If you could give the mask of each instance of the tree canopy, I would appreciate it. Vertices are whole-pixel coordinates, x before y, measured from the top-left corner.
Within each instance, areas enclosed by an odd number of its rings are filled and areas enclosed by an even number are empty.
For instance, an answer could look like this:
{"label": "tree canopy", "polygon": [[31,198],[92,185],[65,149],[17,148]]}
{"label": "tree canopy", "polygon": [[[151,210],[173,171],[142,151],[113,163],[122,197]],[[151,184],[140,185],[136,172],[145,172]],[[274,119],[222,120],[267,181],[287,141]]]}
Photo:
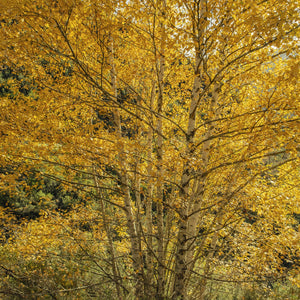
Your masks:
{"label": "tree canopy", "polygon": [[[1,190],[11,193],[28,184],[19,175],[34,171],[39,176],[59,182],[68,191],[79,193],[89,204],[74,211],[64,220],[58,213],[48,214],[26,225],[20,235],[49,232],[48,247],[40,239],[29,247],[17,238],[8,241],[3,247],[14,243],[16,254],[29,248],[28,257],[32,260],[55,253],[63,260],[63,254],[54,251],[66,247],[70,259],[76,262],[76,273],[94,273],[82,282],[73,274],[72,282],[50,290],[57,294],[92,288],[104,279],[114,298],[125,299],[133,288],[135,299],[207,299],[211,284],[222,282],[273,282],[285,276],[299,286],[299,224],[295,216],[299,215],[299,1],[181,0],[110,1],[106,0],[30,0],[1,1],[2,10],[0,52],[1,66],[18,74],[22,70],[23,76],[12,76],[0,82],[7,87],[1,98],[0,149],[0,165],[13,170],[1,172]],[[61,230],[70,235],[65,243],[58,237]],[[25,80],[30,93],[20,91]],[[89,258],[86,264],[78,263],[80,256]],[[42,254],[33,259],[35,250]],[[292,268],[283,265],[292,262]],[[73,226],[77,222],[87,225]],[[51,222],[57,223],[52,229]]]}

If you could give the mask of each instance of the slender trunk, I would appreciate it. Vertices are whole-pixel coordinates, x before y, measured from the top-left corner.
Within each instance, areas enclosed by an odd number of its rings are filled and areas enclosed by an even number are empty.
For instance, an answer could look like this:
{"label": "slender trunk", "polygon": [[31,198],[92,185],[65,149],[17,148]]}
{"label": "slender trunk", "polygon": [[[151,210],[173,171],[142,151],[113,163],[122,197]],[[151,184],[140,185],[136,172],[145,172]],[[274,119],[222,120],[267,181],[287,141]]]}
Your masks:
{"label": "slender trunk", "polygon": [[[163,151],[162,146],[163,148],[163,142],[161,134],[162,134],[162,119],[159,115],[158,120],[158,124],[157,129],[159,136],[158,135],[157,148],[158,169],[157,184],[157,227],[158,235],[157,233],[158,253],[158,295],[163,297],[164,291],[164,233],[164,228],[163,205]],[[159,95],[158,100],[158,113],[161,114],[162,112],[162,95]]]}
{"label": "slender trunk", "polygon": [[[193,214],[201,204],[203,198],[204,188],[204,182],[199,182],[196,195],[190,194],[190,190],[192,167],[191,169],[188,162],[183,171],[181,179],[181,188],[180,193],[181,205],[182,207],[177,240],[177,245],[174,285],[172,299],[186,299],[187,295],[187,279],[189,276],[189,265],[193,256],[194,250],[194,246],[193,246],[199,214]],[[194,70],[195,74],[192,93],[192,97],[190,105],[187,131],[186,138],[186,146],[185,155],[188,160],[194,156],[194,139],[196,131],[196,114],[201,98],[202,88],[205,82],[203,72],[205,56],[204,54],[202,42],[205,29],[203,21],[205,18],[206,8],[205,0],[198,1],[195,1],[193,5],[198,14],[193,14],[192,17],[195,47],[195,65]]]}
{"label": "slender trunk", "polygon": [[[164,271],[165,273],[164,262],[165,257],[164,250],[164,215],[163,211],[164,207],[163,200],[163,144],[163,124],[162,120],[163,104],[164,82],[165,60],[164,54],[165,50],[165,27],[163,23],[164,22],[160,22],[161,35],[160,54],[159,62],[157,62],[158,93],[157,106],[157,111],[158,115],[157,120],[157,135],[158,133],[157,142],[157,196],[157,246],[158,268],[158,284],[157,299],[163,299],[164,295],[165,280]],[[160,4],[161,6],[162,18],[165,18],[165,12],[166,4],[164,0],[162,0]]]}
{"label": "slender trunk", "polygon": [[[189,211],[190,216],[188,222],[189,241],[188,244],[187,259],[188,269],[187,280],[190,277],[194,264],[192,263],[194,254],[195,246],[196,246],[194,242],[198,234],[198,228],[201,221],[201,209],[202,201],[205,190],[205,185],[206,181],[204,177],[199,179],[196,184],[196,188],[193,194],[191,203],[192,203],[191,207]],[[209,161],[209,154],[211,143],[210,137],[213,135],[214,130],[214,126],[210,124],[208,128],[204,137],[205,142],[203,144],[201,155],[203,170],[207,169]],[[216,84],[213,89],[210,107],[210,111],[214,112],[216,104],[218,100],[218,96],[219,84]]]}
{"label": "slender trunk", "polygon": [[[145,272],[143,262],[144,253],[143,249],[144,239],[144,235],[142,223],[142,212],[141,187],[140,162],[141,158],[141,154],[137,149],[135,153],[135,171],[134,186],[136,206],[136,225],[137,239],[139,244],[140,268],[141,277],[143,286],[144,291],[143,296],[144,298],[149,296],[149,287],[150,285],[147,280],[149,278],[145,276]],[[141,135],[141,130],[137,123],[135,128],[136,132],[137,139],[140,139]],[[138,98],[137,101],[136,111],[136,115],[140,117],[140,112],[138,108],[140,105],[140,98]]]}
{"label": "slender trunk", "polygon": [[[154,296],[154,292],[152,287],[153,283],[153,238],[152,240],[153,230],[152,226],[153,222],[152,214],[153,188],[154,190],[152,177],[153,171],[152,164],[153,166],[153,160],[152,153],[153,149],[152,145],[153,141],[153,129],[149,126],[147,141],[148,147],[147,157],[148,163],[147,172],[149,180],[146,197],[145,202],[146,200],[146,234],[147,234],[146,238],[147,250],[146,257],[147,279],[147,285],[144,289],[148,291],[149,299],[152,299]],[[155,95],[155,88],[156,86],[154,81],[153,83],[150,99],[150,114],[151,125],[153,122],[152,113]]]}
{"label": "slender trunk", "polygon": [[[113,112],[117,138],[119,142],[118,144],[120,145],[118,153],[118,158],[121,170],[120,174],[121,178],[121,187],[124,198],[123,197],[126,215],[127,223],[127,231],[130,239],[132,260],[133,260],[133,266],[135,281],[134,285],[135,287],[135,295],[137,299],[141,298],[143,294],[143,283],[142,264],[140,252],[139,242],[137,232],[137,228],[132,209],[132,204],[130,192],[129,182],[127,172],[127,165],[126,163],[127,159],[122,140],[121,121],[119,109],[120,108],[116,107]],[[117,90],[116,75],[113,54],[113,40],[111,39],[110,59],[111,67],[111,82],[112,92],[116,100],[117,98]]]}
{"label": "slender trunk", "polygon": [[207,278],[209,274],[211,266],[211,263],[215,253],[217,245],[219,234],[219,230],[221,229],[222,225],[223,213],[221,213],[216,219],[216,226],[214,234],[212,238],[212,241],[210,245],[210,251],[207,256],[206,259],[204,268],[203,272],[205,276],[201,279],[200,284],[198,300],[204,300],[206,287],[207,283]]}
{"label": "slender trunk", "polygon": [[112,268],[113,275],[113,279],[116,287],[117,295],[118,299],[121,300],[123,299],[122,294],[120,289],[121,279],[121,278],[118,267],[115,252],[115,248],[113,242],[111,228],[110,223],[107,217],[109,214],[107,211],[104,200],[104,198],[97,176],[98,171],[96,167],[97,166],[92,166],[93,171],[94,175],[93,177],[95,186],[96,188],[96,194],[100,204],[100,210],[102,218],[103,223],[103,227],[107,237],[108,243],[107,248],[107,252],[110,256]]}
{"label": "slender trunk", "polygon": [[[120,276],[119,271],[117,265],[115,251],[114,244],[113,246],[112,233],[110,227],[109,222],[107,219],[107,213],[106,211],[102,193],[100,186],[99,188],[99,183],[97,178],[95,174],[94,176],[94,180],[97,192],[98,198],[100,202],[100,207],[102,218],[104,230],[106,234],[108,240],[107,251],[110,256],[113,274],[113,279],[116,287],[118,299],[121,300],[123,299],[120,288]],[[94,172],[96,175],[96,169],[94,166]]]}
{"label": "slender trunk", "polygon": [[[185,282],[187,269],[186,254],[188,245],[187,242],[189,237],[188,226],[188,219],[189,205],[191,205],[189,202],[189,196],[190,174],[191,170],[188,164],[184,169],[181,180],[181,187],[180,196],[182,209],[181,212],[181,219],[179,223],[179,228],[177,240],[177,249],[176,256],[175,275],[174,284],[173,299],[186,299],[185,288]],[[196,63],[195,76],[194,80],[192,98],[190,106],[189,114],[188,127],[186,139],[186,147],[185,156],[190,157],[194,152],[193,145],[195,130],[195,121],[197,106],[199,99],[200,90],[202,81],[200,74],[200,69],[201,61],[199,55],[196,58]]]}

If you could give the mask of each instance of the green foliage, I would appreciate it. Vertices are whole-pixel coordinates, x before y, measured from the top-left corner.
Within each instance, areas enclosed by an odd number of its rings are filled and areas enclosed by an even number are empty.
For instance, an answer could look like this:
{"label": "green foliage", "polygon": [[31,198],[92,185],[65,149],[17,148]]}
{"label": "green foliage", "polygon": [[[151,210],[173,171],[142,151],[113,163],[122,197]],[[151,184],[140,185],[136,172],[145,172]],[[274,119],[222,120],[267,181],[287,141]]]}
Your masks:
{"label": "green foliage", "polygon": [[17,183],[12,190],[8,191],[4,190],[0,191],[0,206],[9,208],[11,212],[19,218],[35,219],[41,215],[41,211],[48,210],[55,210],[68,211],[77,204],[84,202],[84,200],[76,190],[66,190],[62,184],[62,183],[46,178],[45,179],[41,178],[40,174],[32,171],[17,177]]}
{"label": "green foliage", "polygon": [[7,97],[12,98],[16,96],[16,94],[20,93],[24,96],[33,97],[35,99],[36,95],[34,91],[36,87],[28,75],[22,67],[17,67],[14,69],[11,67],[4,65],[0,66],[0,97]]}

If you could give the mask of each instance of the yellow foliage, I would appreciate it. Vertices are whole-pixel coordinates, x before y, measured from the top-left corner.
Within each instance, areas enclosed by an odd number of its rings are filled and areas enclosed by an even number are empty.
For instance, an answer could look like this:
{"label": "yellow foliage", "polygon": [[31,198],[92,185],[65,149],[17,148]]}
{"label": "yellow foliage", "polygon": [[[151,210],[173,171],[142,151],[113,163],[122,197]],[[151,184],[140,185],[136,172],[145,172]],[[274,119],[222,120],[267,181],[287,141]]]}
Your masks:
{"label": "yellow foliage", "polygon": [[[24,0],[7,2],[2,0],[4,14],[1,26],[0,58],[3,64],[13,68],[23,68],[35,86],[36,96],[26,96],[19,91],[23,84],[17,80],[7,81],[12,93],[1,98],[0,149],[0,165],[10,164],[16,167],[14,174],[1,174],[1,190],[19,184],[16,173],[32,168],[44,176],[60,182],[68,189],[77,189],[91,196],[93,205],[75,209],[66,215],[50,212],[37,220],[22,224],[12,240],[2,246],[19,259],[44,263],[49,257],[72,258],[75,272],[83,269],[107,279],[120,299],[128,294],[128,286],[133,285],[136,298],[171,297],[175,299],[204,299],[209,280],[265,281],[286,276],[299,285],[299,279],[294,272],[299,257],[299,230],[296,218],[299,214],[299,70],[299,1],[244,1],[240,0],[196,1],[138,1],[74,0],[70,1]],[[62,278],[64,285],[59,291],[73,287],[74,279]],[[282,263],[292,261],[295,267],[283,268]],[[78,258],[86,258],[85,264]]]}

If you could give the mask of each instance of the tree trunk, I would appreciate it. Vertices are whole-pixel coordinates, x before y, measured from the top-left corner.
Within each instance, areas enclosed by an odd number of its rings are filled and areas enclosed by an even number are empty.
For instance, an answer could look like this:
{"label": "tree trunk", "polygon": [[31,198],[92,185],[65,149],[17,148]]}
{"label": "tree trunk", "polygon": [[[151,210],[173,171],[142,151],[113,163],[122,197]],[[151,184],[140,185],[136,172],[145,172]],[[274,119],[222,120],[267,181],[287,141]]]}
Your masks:
{"label": "tree trunk", "polygon": [[[157,299],[163,299],[164,295],[165,282],[165,278],[164,274],[165,272],[164,261],[165,257],[164,240],[164,217],[163,190],[164,189],[163,182],[163,178],[164,174],[163,169],[163,124],[162,120],[163,104],[164,82],[165,60],[164,54],[165,50],[165,26],[161,20],[159,25],[161,30],[161,40],[160,47],[159,51],[160,55],[156,70],[157,70],[158,89],[157,108],[157,135],[158,133],[157,142],[157,200],[157,247],[158,269],[158,280],[157,284],[158,288],[157,293]],[[165,14],[166,4],[164,0],[162,0],[159,9],[161,10],[162,18],[165,18]]]}
{"label": "tree trunk", "polygon": [[[147,247],[146,260],[147,278],[145,284],[145,289],[150,300],[154,297],[154,291],[152,286],[153,284],[154,271],[153,264],[153,238],[152,240],[153,230],[152,226],[153,224],[152,210],[153,196],[153,189],[154,191],[153,182],[153,177],[152,179],[153,169],[152,167],[153,163],[153,159],[152,155],[153,147],[152,145],[153,141],[153,130],[151,126],[149,126],[148,133],[147,141],[148,145],[147,157],[148,163],[147,172],[149,180],[145,201],[146,217],[146,245]],[[151,124],[153,124],[153,115],[152,113],[155,96],[155,82],[154,82],[151,90],[150,103],[150,116]]]}
{"label": "tree trunk", "polygon": [[[133,260],[133,266],[135,281],[134,285],[135,287],[135,295],[138,300],[143,296],[143,278],[142,269],[143,271],[142,257],[140,254],[140,248],[139,246],[140,242],[138,239],[137,228],[132,209],[132,204],[130,192],[129,182],[127,172],[127,165],[126,163],[127,159],[123,144],[121,140],[122,138],[121,124],[120,113],[117,106],[114,111],[114,119],[117,137],[120,146],[118,153],[118,158],[120,166],[121,186],[122,191],[127,222],[127,231],[130,239],[132,260]],[[117,98],[117,93],[116,74],[113,55],[113,40],[111,39],[110,59],[111,67],[111,82],[112,92],[116,100]]]}
{"label": "tree trunk", "polygon": [[[181,219],[179,223],[179,228],[177,240],[177,249],[176,256],[174,285],[172,299],[186,299],[187,295],[186,287],[187,283],[189,264],[190,264],[194,253],[193,240],[195,236],[197,227],[199,214],[195,213],[199,207],[201,203],[204,190],[204,183],[201,178],[195,196],[190,191],[190,187],[193,169],[190,166],[188,162],[183,171],[181,181],[181,187],[180,196],[182,208]],[[185,156],[188,160],[194,157],[194,139],[196,131],[196,115],[201,99],[203,88],[205,82],[203,73],[204,57],[204,52],[201,45],[201,39],[203,38],[204,28],[202,27],[201,20],[205,19],[205,0],[194,2],[194,7],[198,13],[192,15],[194,27],[193,25],[195,40],[195,65],[194,70],[195,74],[192,92],[192,97],[189,110],[189,114],[186,138],[186,145]]]}
{"label": "tree trunk", "polygon": [[123,299],[120,288],[120,276],[116,260],[115,249],[113,244],[112,235],[109,222],[107,219],[107,212],[105,208],[105,204],[103,200],[104,197],[103,197],[101,189],[99,186],[98,178],[96,176],[96,169],[94,166],[94,174],[95,172],[94,179],[95,185],[97,190],[97,194],[100,202],[100,206],[104,229],[107,236],[108,241],[107,252],[109,253],[111,261],[113,274],[113,277],[117,292],[118,299],[121,300]]}

